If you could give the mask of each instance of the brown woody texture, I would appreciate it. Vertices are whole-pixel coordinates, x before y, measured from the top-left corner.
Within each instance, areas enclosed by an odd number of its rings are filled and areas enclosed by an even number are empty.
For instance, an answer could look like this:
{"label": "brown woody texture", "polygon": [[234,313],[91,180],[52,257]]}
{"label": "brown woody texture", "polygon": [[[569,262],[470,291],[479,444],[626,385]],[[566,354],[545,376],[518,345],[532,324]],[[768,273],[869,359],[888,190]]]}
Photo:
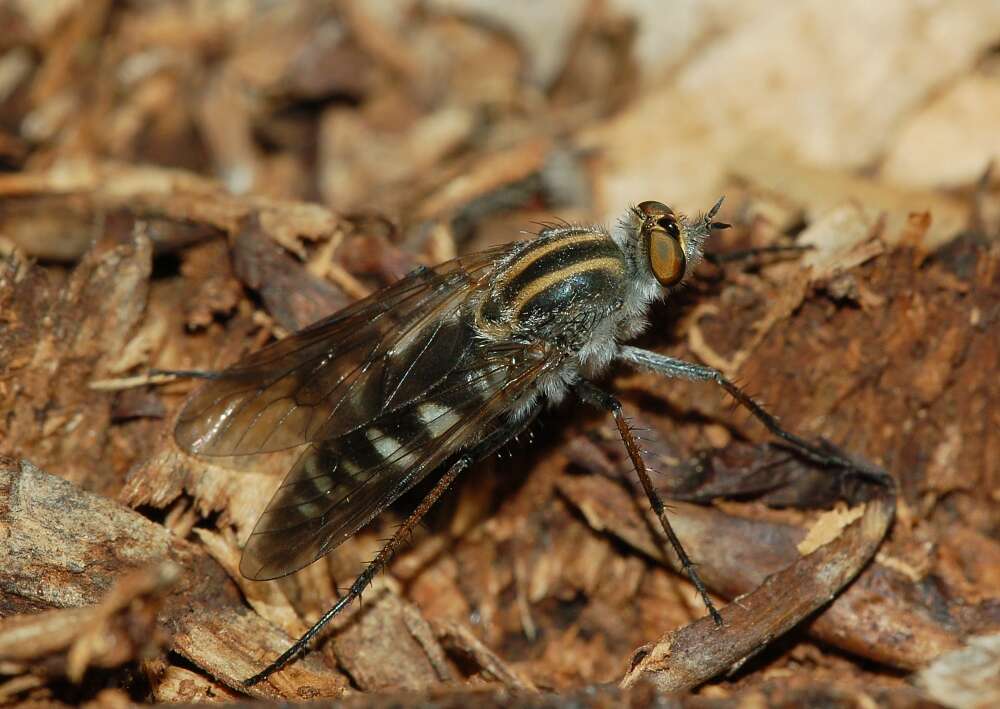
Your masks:
{"label": "brown woody texture", "polygon": [[[494,4],[475,0],[128,2],[0,2],[0,349],[0,703],[111,706],[164,702],[323,700],[342,706],[707,706],[839,704],[990,706],[1000,702],[1000,185],[989,165],[1000,156],[1000,12],[995,3],[635,3],[616,0]],[[745,386],[797,434],[825,440],[893,474],[896,491],[861,486],[790,456],[716,388],[614,369],[605,383],[622,397],[682,540],[723,610],[726,626],[716,630],[666,547],[609,419],[574,402],[545,413],[527,435],[464,475],[360,604],[335,621],[307,656],[251,691],[239,686],[322,614],[419,498],[419,489],[325,560],[276,583],[251,583],[238,575],[239,549],[290,461],[286,455],[220,464],[188,457],[171,442],[172,421],[192,383],[147,376],[148,369],[216,369],[393,281],[414,267],[510,240],[548,220],[612,223],[627,204],[655,198],[693,215],[722,195],[731,230],[715,235],[710,252],[794,242],[812,247],[801,255],[701,267],[689,286],[654,308],[642,346],[716,367]]]}

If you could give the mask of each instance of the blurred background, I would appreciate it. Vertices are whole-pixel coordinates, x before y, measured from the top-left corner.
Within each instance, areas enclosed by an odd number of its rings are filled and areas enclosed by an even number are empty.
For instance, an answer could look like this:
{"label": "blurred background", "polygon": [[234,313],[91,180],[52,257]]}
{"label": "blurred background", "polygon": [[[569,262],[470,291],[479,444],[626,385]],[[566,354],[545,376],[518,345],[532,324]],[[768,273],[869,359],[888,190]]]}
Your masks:
{"label": "blurred background", "polygon": [[731,195],[729,211],[746,205],[733,196],[738,186],[769,194],[776,204],[754,207],[777,232],[844,201],[892,210],[934,211],[931,241],[947,238],[968,212],[955,193],[974,188],[1000,150],[1000,4],[991,0],[846,2],[574,0],[491,2],[487,0],[342,1],[194,0],[173,2],[89,0],[4,0],[0,10],[0,166],[39,171],[69,161],[114,160],[182,168],[217,178],[232,192],[317,201],[345,215],[379,214],[400,226],[396,241],[420,252],[436,226],[446,225],[460,250],[474,237],[505,241],[531,220],[557,216],[611,223],[630,202],[657,198],[688,212],[708,208],[722,192]]}
{"label": "blurred background", "polygon": [[[393,529],[405,504],[302,573],[274,584],[247,583],[236,571],[241,546],[288,463],[244,474],[179,454],[169,432],[191,383],[151,383],[148,368],[216,368],[384,286],[417,266],[521,237],[556,219],[612,225],[629,204],[656,199],[692,216],[727,196],[710,252],[796,242],[814,247],[803,255],[700,270],[689,286],[655,308],[641,345],[716,367],[750,387],[798,434],[825,438],[889,471],[900,484],[895,527],[838,615],[824,615],[697,692],[709,701],[796,705],[812,698],[910,706],[931,698],[958,706],[990,706],[1000,648],[1000,338],[1000,170],[1000,0],[672,0],[0,0],[0,491],[55,491],[51,524],[36,522],[44,501],[0,509],[0,701],[106,702],[236,699],[241,680],[317,618]],[[280,695],[292,698],[447,687],[569,691],[622,678],[646,643],[705,615],[697,595],[644,530],[644,503],[608,419],[569,404],[546,414],[528,438],[466,476],[377,584],[369,606],[288,671]],[[791,504],[832,507],[839,495],[765,445],[767,434],[710,387],[615,370],[609,378],[642,433],[665,494],[702,502],[728,496],[763,501],[698,507],[713,520],[705,534],[681,534],[721,605],[797,557],[795,538],[812,518]],[[182,570],[175,585],[129,574],[165,550]],[[21,458],[52,474],[20,487],[3,482]],[[956,658],[973,635],[989,636],[979,656]],[[24,651],[27,627],[53,642]],[[697,451],[728,459],[685,467]],[[579,694],[579,705],[600,705],[600,696]],[[794,496],[769,496],[791,480]]]}

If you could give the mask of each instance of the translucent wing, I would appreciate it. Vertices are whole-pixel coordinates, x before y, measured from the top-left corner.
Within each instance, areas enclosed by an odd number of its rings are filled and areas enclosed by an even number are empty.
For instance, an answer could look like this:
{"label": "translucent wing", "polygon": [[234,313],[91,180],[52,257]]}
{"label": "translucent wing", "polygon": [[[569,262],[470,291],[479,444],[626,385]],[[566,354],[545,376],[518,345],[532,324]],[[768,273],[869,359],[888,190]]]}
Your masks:
{"label": "translucent wing", "polygon": [[558,364],[559,355],[544,346],[475,344],[467,350],[457,365],[420,397],[376,417],[357,429],[309,446],[289,473],[258,522],[244,550],[240,570],[249,579],[266,580],[294,572],[334,549],[412,486],[460,450],[469,448],[497,427],[513,403],[527,394],[541,373]]}
{"label": "translucent wing", "polygon": [[182,448],[199,455],[234,456],[271,452],[337,437],[417,397],[449,374],[471,342],[457,316],[463,302],[490,272],[492,265],[512,247],[505,246],[411,273],[393,285],[293,335],[255,352],[207,383],[190,398],[179,417],[174,436]]}
{"label": "translucent wing", "polygon": [[269,579],[296,571],[337,546],[433,469],[486,434],[556,358],[544,348],[516,344],[495,346],[477,339],[463,317],[463,305],[489,277],[493,264],[515,247],[507,246],[413,273],[396,284],[296,334],[256,352],[205,385],[190,398],[179,418],[175,434],[181,447],[200,455],[235,456],[275,451],[309,443],[263,513],[245,549],[241,570],[248,578]]}

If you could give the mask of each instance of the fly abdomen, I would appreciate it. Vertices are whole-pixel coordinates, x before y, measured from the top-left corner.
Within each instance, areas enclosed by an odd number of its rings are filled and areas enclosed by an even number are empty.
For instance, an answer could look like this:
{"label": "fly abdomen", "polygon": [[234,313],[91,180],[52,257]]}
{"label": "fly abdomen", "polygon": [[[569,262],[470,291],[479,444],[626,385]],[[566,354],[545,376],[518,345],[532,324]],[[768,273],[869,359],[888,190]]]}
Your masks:
{"label": "fly abdomen", "polygon": [[563,327],[574,322],[590,322],[607,313],[612,304],[620,300],[626,268],[625,257],[608,234],[597,228],[569,227],[544,232],[539,239],[529,244],[498,269],[497,276],[479,306],[476,316],[477,327],[485,334],[495,337],[505,337],[515,333],[537,334],[543,338],[553,333],[553,326]]}
{"label": "fly abdomen", "polygon": [[296,467],[297,475],[290,475],[279,490],[282,494],[274,499],[256,532],[292,531],[299,526],[322,526],[330,509],[345,501],[345,497],[363,490],[365,483],[385,471],[413,469],[420,459],[423,447],[442,436],[462,418],[444,401],[427,400],[404,408],[379,420],[350,432],[336,441],[329,441],[316,445],[301,458]]}

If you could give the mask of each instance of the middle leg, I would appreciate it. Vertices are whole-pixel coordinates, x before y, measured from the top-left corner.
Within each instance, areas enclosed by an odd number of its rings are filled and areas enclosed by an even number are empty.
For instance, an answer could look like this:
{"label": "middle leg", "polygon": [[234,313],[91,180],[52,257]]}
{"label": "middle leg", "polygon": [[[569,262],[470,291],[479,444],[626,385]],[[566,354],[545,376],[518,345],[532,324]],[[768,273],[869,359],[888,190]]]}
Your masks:
{"label": "middle leg", "polygon": [[711,600],[705,586],[697,572],[696,567],[684,549],[666,514],[666,506],[653,485],[649,472],[642,457],[640,448],[624,416],[621,403],[616,397],[586,380],[580,380],[575,387],[578,395],[585,401],[612,414],[628,455],[639,478],[647,498],[680,562],[682,569],[694,585],[717,626],[723,626],[723,619]]}

